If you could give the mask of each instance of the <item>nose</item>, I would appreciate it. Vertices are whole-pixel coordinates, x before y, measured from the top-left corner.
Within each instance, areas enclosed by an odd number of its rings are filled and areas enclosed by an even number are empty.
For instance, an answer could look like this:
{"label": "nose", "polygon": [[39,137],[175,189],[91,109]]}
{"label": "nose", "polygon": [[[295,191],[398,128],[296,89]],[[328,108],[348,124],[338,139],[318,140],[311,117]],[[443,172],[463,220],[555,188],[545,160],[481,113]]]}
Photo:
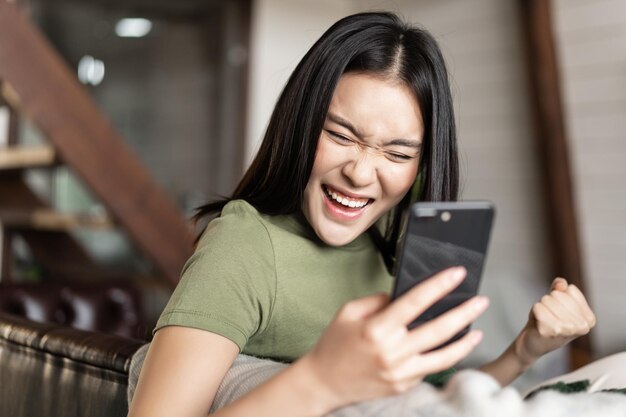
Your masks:
{"label": "nose", "polygon": [[368,152],[362,152],[349,161],[343,166],[342,173],[351,183],[355,187],[364,187],[371,184],[375,181],[377,168],[375,162],[375,157]]}

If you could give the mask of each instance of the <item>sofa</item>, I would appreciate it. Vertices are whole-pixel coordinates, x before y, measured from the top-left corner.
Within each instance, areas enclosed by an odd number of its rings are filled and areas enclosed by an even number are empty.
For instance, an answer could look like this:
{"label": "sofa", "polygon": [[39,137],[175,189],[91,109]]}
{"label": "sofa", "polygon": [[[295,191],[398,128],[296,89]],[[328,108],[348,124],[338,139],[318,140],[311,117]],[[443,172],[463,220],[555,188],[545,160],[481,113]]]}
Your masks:
{"label": "sofa", "polygon": [[124,284],[77,286],[28,284],[1,284],[0,289],[0,417],[31,417],[126,416],[128,411],[127,391],[130,362],[135,352],[147,342],[149,325],[142,318],[140,298],[133,288]]}

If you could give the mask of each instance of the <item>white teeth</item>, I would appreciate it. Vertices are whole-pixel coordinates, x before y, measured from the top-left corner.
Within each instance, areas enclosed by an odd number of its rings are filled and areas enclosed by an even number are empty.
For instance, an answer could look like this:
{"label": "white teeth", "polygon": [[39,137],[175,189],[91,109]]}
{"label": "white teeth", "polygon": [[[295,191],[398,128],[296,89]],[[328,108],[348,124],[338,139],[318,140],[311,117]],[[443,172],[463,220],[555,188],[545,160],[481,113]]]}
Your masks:
{"label": "white teeth", "polygon": [[344,206],[352,208],[361,208],[367,205],[368,201],[361,201],[351,200],[345,197],[341,197],[335,192],[329,190],[331,189],[326,188],[327,195],[336,201]]}

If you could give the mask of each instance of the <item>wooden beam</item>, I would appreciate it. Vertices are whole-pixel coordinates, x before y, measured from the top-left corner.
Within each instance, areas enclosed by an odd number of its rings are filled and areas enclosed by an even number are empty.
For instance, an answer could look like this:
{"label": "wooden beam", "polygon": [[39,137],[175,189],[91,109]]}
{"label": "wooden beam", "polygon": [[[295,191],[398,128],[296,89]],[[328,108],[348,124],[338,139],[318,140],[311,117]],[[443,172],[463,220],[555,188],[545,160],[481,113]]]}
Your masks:
{"label": "wooden beam", "polygon": [[[567,135],[564,122],[560,88],[559,69],[556,55],[551,18],[551,2],[547,0],[520,0],[523,27],[531,85],[532,105],[536,127],[537,148],[540,158],[549,228],[550,244],[554,262],[552,275],[564,277],[584,291],[585,287],[575,205],[573,194]],[[570,349],[570,366],[575,369],[590,362],[592,358],[591,338],[587,335],[572,342]]]}
{"label": "wooden beam", "polygon": [[13,4],[0,1],[0,78],[9,82],[19,97],[21,107],[54,145],[61,160],[71,166],[106,207],[117,223],[121,224],[138,247],[156,266],[172,284],[176,283],[184,263],[192,253],[193,245],[191,226],[186,223],[180,210],[157,184],[106,119],[102,116],[87,92],[77,81],[74,73],[33,25]]}

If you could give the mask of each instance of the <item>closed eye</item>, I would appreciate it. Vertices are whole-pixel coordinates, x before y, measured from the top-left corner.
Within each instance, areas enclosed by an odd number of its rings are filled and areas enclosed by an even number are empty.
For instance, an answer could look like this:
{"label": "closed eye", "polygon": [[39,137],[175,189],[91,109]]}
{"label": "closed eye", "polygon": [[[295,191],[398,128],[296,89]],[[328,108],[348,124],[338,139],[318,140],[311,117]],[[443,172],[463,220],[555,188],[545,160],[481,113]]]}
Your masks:
{"label": "closed eye", "polygon": [[349,144],[353,143],[353,140],[349,138],[348,137],[333,131],[327,130],[326,129],[327,134],[336,142],[342,144]]}
{"label": "closed eye", "polygon": [[418,156],[412,156],[400,153],[394,152],[388,152],[390,151],[386,152],[385,151],[385,155],[389,160],[399,162],[404,162],[409,161],[417,157]]}

